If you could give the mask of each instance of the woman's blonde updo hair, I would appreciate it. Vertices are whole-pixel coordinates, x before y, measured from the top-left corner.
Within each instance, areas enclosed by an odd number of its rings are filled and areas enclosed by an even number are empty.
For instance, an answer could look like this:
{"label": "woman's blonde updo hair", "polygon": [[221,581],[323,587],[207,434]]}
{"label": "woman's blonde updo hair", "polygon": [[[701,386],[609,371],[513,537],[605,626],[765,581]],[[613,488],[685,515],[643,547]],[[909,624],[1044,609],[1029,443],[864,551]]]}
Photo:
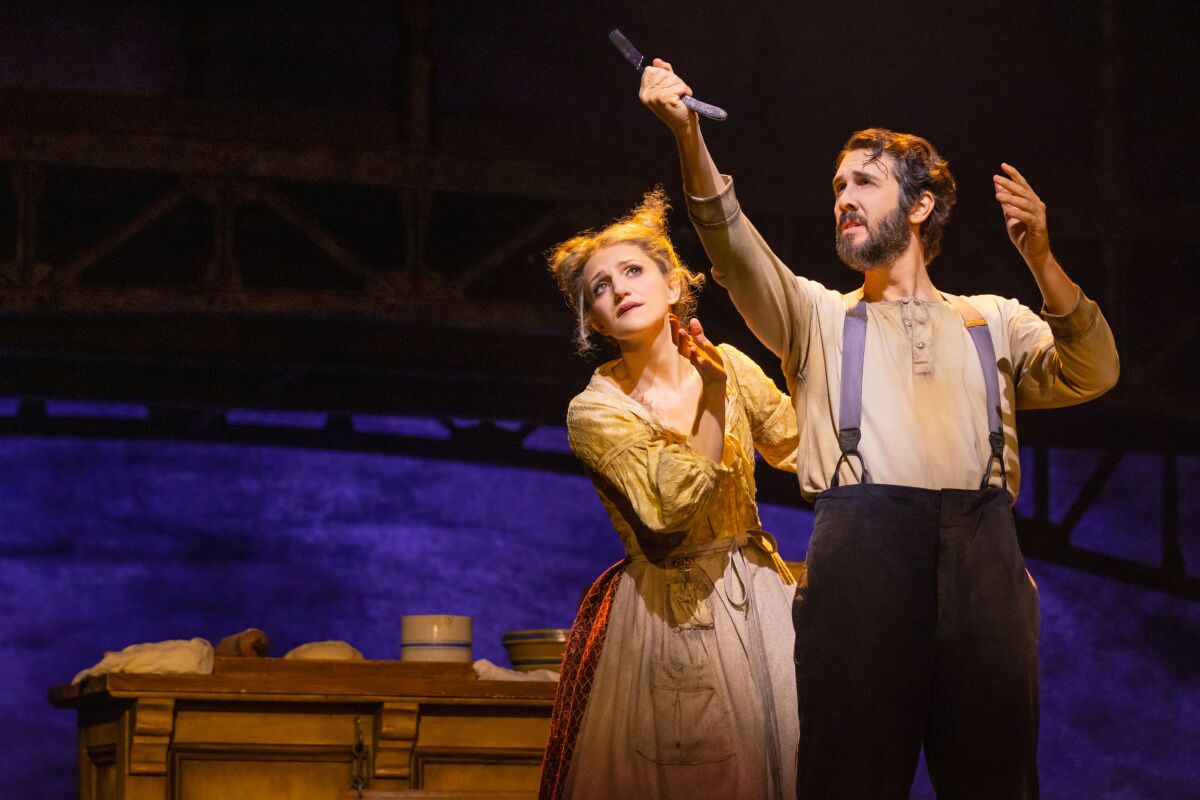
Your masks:
{"label": "woman's blonde updo hair", "polygon": [[592,331],[588,319],[591,306],[591,296],[585,283],[584,272],[588,260],[601,248],[617,244],[633,244],[639,246],[658,266],[668,281],[675,280],[680,288],[680,297],[670,309],[685,325],[697,307],[697,293],[704,283],[705,275],[692,271],[680,260],[670,239],[666,216],[670,206],[662,188],[658,187],[644,195],[642,202],[626,216],[616,220],[598,232],[587,230],[553,248],[548,255],[549,267],[570,307],[575,313],[577,323],[575,337],[579,353],[586,354],[596,348],[590,337]]}

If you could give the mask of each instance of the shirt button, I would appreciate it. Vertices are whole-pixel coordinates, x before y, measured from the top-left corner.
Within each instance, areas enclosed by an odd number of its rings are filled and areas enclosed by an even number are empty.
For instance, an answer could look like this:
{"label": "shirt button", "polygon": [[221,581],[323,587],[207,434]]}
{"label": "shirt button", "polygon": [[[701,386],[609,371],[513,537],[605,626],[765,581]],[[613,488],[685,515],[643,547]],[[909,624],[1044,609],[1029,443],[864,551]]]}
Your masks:
{"label": "shirt button", "polygon": [[911,320],[905,320],[905,325],[908,327],[912,327],[913,323]]}
{"label": "shirt button", "polygon": [[923,349],[926,343],[922,342],[918,342],[915,346],[919,349]]}

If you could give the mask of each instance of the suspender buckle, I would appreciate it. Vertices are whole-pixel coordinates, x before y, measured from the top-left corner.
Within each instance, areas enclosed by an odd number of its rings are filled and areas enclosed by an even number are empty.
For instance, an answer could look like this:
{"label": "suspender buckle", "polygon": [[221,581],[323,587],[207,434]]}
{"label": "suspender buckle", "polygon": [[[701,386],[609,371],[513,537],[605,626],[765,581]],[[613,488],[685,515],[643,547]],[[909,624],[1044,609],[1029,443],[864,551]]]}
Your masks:
{"label": "suspender buckle", "polygon": [[1002,431],[990,431],[989,436],[991,451],[981,484],[980,488],[985,489],[989,486],[993,462],[998,463],[1002,489],[1007,486],[1007,479],[1004,458],[1004,437]]}
{"label": "suspender buckle", "polygon": [[857,458],[861,472],[860,483],[870,483],[870,478],[861,455],[858,451],[857,446],[861,438],[861,430],[857,428],[839,428],[838,433],[838,439],[841,450],[841,454],[834,468],[834,474],[831,480],[831,488],[837,488],[840,484],[840,470],[843,462],[850,466],[850,456]]}

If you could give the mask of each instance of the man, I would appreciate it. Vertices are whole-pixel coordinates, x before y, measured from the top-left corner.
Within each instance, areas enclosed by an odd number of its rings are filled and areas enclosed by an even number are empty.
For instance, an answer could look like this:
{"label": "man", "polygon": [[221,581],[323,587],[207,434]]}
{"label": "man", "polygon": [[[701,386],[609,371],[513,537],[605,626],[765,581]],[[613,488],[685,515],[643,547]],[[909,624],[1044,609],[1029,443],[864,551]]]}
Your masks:
{"label": "man", "polygon": [[666,62],[657,59],[643,72],[640,100],[668,125],[678,143],[690,215],[713,263],[713,276],[728,292],[753,332],[781,361],[800,421],[798,472],[804,497],[815,500],[814,531],[808,554],[808,586],[796,613],[796,661],[801,723],[797,794],[803,798],[907,798],[922,745],[934,787],[941,798],[1029,798],[1037,796],[1037,595],[1018,549],[1011,510],[1020,483],[1015,410],[1064,406],[1096,397],[1116,384],[1119,368],[1113,336],[1097,306],[1070,280],[1050,251],[1044,205],[1018,170],[1005,164],[993,184],[1010,238],[1028,266],[1045,300],[1041,318],[1015,300],[988,295],[962,298],[937,291],[928,274],[955,199],[956,185],[945,160],[922,138],[874,128],[853,135],[839,157],[833,183],[837,252],[847,265],[863,274],[863,286],[845,295],[795,275],[776,257],[739,209],[731,179],[719,173],[702,139],[698,119],[679,100],[691,91]]}

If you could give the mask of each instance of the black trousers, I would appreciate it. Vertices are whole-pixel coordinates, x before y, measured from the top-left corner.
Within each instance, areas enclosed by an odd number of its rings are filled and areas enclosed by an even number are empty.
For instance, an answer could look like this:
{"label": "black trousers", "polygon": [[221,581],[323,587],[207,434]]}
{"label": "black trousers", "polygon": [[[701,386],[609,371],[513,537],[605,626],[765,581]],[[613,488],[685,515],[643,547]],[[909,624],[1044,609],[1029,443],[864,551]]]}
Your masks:
{"label": "black trousers", "polygon": [[797,676],[801,722],[797,796],[802,799],[905,800],[908,796],[922,744],[933,785],[940,800],[1037,798],[1037,595],[1018,548],[1009,498],[1003,489],[937,491],[869,483],[830,489],[817,497],[814,530],[808,554],[808,584],[795,606]]}

